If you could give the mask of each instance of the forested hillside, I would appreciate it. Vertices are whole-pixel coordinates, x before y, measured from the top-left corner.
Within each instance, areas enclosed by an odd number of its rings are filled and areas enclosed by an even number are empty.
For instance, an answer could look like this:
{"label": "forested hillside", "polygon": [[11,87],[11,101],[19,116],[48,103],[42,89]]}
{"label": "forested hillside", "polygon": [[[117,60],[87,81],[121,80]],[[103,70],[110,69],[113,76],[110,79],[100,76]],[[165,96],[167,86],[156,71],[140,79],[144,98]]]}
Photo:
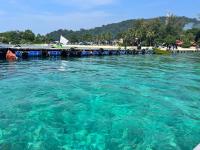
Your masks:
{"label": "forested hillside", "polygon": [[58,41],[61,35],[67,38],[71,43],[88,42],[98,44],[111,44],[114,40],[119,39],[123,39],[124,43],[122,44],[130,45],[134,45],[140,43],[143,45],[151,45],[151,46],[163,43],[173,44],[177,39],[184,41],[185,46],[190,46],[190,42],[191,43],[198,40],[200,35],[200,23],[197,19],[184,17],[170,16],[168,17],[160,17],[149,19],[137,19],[122,21],[122,22],[105,25],[88,30],[82,29],[78,31],[74,31],[65,29],[61,29],[52,32],[45,35],[35,34],[30,30],[20,31],[11,31],[0,33],[0,42],[5,43],[18,44],[22,44],[49,43],[53,41]]}
{"label": "forested hillside", "polygon": [[[70,40],[74,41],[75,39],[88,38],[92,35],[93,36],[99,36],[103,34],[108,34],[108,33],[112,35],[112,37],[116,38],[119,34],[129,29],[129,28],[133,28],[137,23],[138,21],[142,20],[146,22],[158,20],[162,23],[165,23],[166,19],[166,17],[157,17],[159,18],[145,19],[139,19],[127,20],[122,22],[105,25],[104,25],[101,27],[97,27],[92,29],[86,30],[83,29],[79,31],[74,31],[63,29],[51,32],[52,33],[47,34],[47,37],[53,40],[58,40],[61,34]],[[200,25],[200,21],[196,20],[198,19],[183,17],[176,17],[176,21],[175,22],[180,25],[181,25],[182,29],[186,24],[192,23],[192,27],[196,27]],[[84,36],[86,37],[83,37]]]}

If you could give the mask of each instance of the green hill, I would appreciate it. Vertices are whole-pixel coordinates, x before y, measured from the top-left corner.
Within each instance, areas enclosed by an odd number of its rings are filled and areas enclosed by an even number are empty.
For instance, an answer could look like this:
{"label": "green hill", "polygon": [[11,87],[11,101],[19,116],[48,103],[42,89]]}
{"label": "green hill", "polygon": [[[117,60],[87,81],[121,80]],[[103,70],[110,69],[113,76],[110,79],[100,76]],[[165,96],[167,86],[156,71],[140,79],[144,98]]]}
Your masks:
{"label": "green hill", "polygon": [[[47,34],[47,37],[52,40],[59,40],[60,35],[62,35],[71,40],[78,38],[80,39],[81,36],[89,35],[96,36],[105,33],[111,33],[113,37],[116,37],[118,34],[127,30],[130,28],[134,27],[136,23],[138,20],[142,20],[146,22],[154,20],[158,20],[162,23],[165,23],[166,19],[166,17],[156,17],[158,18],[146,19],[135,19],[123,21],[122,22],[105,25],[87,30],[82,29],[79,31],[75,31],[63,29],[58,30]],[[187,27],[187,28],[198,27],[200,27],[200,21],[194,18],[190,18],[186,17],[182,16],[184,17],[176,17],[176,23],[182,26],[183,29],[187,24],[191,26]]]}
{"label": "green hill", "polygon": [[74,31],[65,29],[61,29],[56,31],[54,31],[45,35],[35,34],[30,30],[20,31],[11,31],[0,33],[0,43],[25,44],[31,44],[50,43],[53,41],[58,41],[61,35],[67,38],[72,43],[83,42],[83,44],[90,44],[87,42],[92,42],[98,44],[111,44],[113,41],[113,39],[119,39],[123,38],[124,44],[132,45],[136,45],[141,42],[144,45],[153,45],[163,43],[173,43],[178,39],[183,40],[188,45],[195,40],[200,39],[200,23],[197,19],[184,17],[170,16],[172,17],[160,17],[148,19],[138,19],[128,20],[117,23],[110,24],[86,30],[82,29],[78,31]]}

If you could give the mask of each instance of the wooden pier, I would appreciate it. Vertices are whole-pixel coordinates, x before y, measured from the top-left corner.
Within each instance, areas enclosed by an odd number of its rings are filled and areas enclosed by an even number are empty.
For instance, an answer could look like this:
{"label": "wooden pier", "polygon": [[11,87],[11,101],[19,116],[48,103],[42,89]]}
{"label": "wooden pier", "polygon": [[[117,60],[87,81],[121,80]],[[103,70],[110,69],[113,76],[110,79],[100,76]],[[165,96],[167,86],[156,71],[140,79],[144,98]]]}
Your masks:
{"label": "wooden pier", "polygon": [[[65,57],[75,57],[94,56],[114,55],[125,55],[150,54],[156,54],[153,48],[144,47],[141,49],[139,50],[135,48],[137,47],[130,47],[126,49],[107,47],[102,47],[104,48],[98,47],[86,46],[84,47],[72,47],[58,48],[38,47],[28,48],[30,47],[5,47],[7,48],[0,47],[0,59],[5,59],[6,57],[7,50],[10,49],[15,53],[18,58],[26,59],[30,57],[58,57],[56,56]],[[174,53],[181,53],[196,52],[200,52],[199,50],[193,49],[178,49],[176,50],[170,50],[167,52]],[[165,51],[167,50],[162,50]]]}
{"label": "wooden pier", "polygon": [[114,55],[125,55],[148,54],[152,54],[153,52],[153,50],[149,49],[135,50],[137,49],[126,49],[128,50],[122,49],[117,49],[119,50],[113,49],[102,49],[104,48],[95,49],[85,48],[87,49],[69,48],[70,49],[64,48],[23,48],[0,48],[0,57],[1,59],[5,59],[6,58],[6,54],[8,49],[12,50],[16,55],[19,58],[28,59],[26,58],[33,57],[54,57],[58,56],[65,57],[78,57],[91,56],[95,56]]}

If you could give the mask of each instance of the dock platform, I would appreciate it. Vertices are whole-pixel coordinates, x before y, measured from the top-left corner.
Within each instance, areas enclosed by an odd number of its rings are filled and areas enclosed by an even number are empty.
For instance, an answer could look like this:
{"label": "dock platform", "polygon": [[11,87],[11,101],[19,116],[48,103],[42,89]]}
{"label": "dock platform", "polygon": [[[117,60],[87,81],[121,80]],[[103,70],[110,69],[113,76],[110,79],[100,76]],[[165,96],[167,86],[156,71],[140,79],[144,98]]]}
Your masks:
{"label": "dock platform", "polygon": [[[127,47],[126,49],[121,47],[105,46],[88,46],[70,45],[70,46],[62,48],[41,47],[33,47],[29,46],[19,47],[0,47],[0,59],[5,59],[6,57],[7,50],[10,49],[15,53],[18,58],[26,59],[30,57],[54,57],[58,56],[65,57],[75,57],[94,56],[114,55],[125,55],[150,54],[154,54],[154,51],[152,47],[142,47],[142,49],[138,50],[137,47]],[[200,52],[200,50],[192,49],[177,49],[175,50],[169,50],[169,52],[173,53],[177,53],[196,52]]]}
{"label": "dock platform", "polygon": [[75,47],[67,48],[33,48],[23,47],[13,48],[8,47],[6,48],[0,48],[0,57],[1,59],[5,59],[6,58],[6,54],[8,49],[12,50],[16,55],[18,58],[22,58],[25,59],[31,57],[53,57],[57,56],[66,57],[76,57],[91,56],[95,56],[114,55],[122,55],[146,54],[152,54],[154,50],[150,49],[145,49],[141,50],[133,49],[108,49],[100,48],[96,49],[90,48],[73,48]]}

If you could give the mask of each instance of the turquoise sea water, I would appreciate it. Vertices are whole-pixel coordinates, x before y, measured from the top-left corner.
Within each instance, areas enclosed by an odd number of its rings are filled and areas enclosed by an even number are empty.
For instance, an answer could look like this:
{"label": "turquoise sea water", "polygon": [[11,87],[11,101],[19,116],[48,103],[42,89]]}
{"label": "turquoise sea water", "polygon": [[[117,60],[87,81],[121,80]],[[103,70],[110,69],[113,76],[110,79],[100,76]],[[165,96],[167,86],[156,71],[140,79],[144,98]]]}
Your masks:
{"label": "turquoise sea water", "polygon": [[141,150],[192,150],[200,141],[200,54],[194,54],[182,54],[171,56],[116,56],[77,58],[62,60],[58,59],[21,61],[13,62],[0,62],[0,150],[21,150],[25,149],[36,150]]}

